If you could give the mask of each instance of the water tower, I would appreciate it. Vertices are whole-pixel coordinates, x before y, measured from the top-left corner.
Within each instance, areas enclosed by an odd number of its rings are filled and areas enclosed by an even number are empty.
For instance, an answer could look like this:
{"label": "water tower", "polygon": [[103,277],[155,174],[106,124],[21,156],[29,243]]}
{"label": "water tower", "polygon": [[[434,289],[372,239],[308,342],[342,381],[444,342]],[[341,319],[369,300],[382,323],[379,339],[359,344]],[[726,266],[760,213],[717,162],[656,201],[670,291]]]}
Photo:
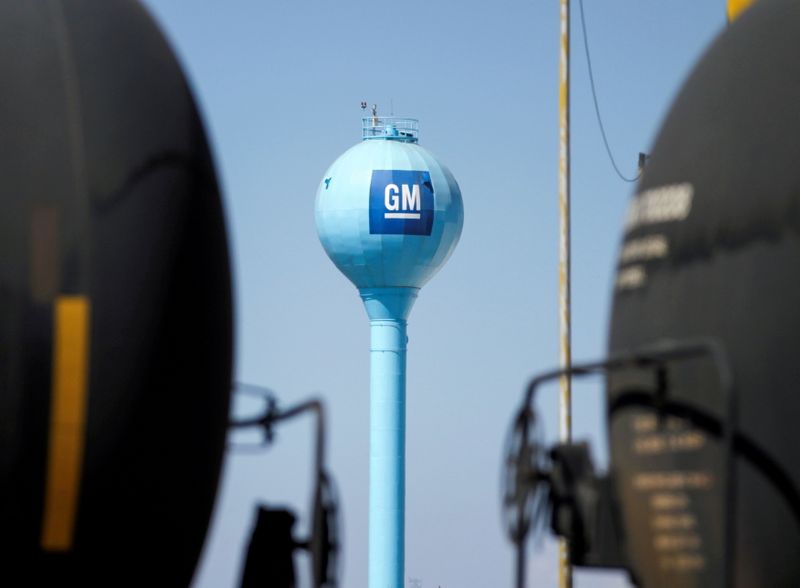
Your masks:
{"label": "water tower", "polygon": [[325,173],[316,196],[316,222],[320,241],[333,262],[355,285],[365,305],[371,326],[369,568],[369,588],[399,588],[403,586],[404,560],[405,420],[406,320],[420,289],[446,261],[459,239],[463,223],[463,206],[459,187],[450,171],[418,143],[418,120],[377,116],[373,109],[373,116],[364,118],[362,128],[363,141],[342,154]]}

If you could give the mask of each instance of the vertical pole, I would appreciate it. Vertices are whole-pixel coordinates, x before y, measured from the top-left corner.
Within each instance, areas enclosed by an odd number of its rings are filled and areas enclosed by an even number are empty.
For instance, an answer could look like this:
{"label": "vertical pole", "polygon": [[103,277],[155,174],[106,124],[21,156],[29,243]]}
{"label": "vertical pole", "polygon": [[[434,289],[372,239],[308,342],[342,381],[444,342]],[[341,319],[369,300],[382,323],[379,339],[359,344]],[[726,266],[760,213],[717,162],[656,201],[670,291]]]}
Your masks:
{"label": "vertical pole", "polygon": [[377,319],[373,318],[369,321],[371,326],[370,415],[370,495],[369,518],[369,588],[402,588],[404,573],[405,412],[406,358],[406,320],[387,318]]}
{"label": "vertical pole", "polygon": [[[569,133],[570,101],[569,87],[570,79],[570,33],[569,0],[560,0],[560,55],[559,78],[559,208],[560,221],[559,242],[559,287],[560,361],[561,367],[566,369],[571,366],[570,263],[570,137]],[[571,378],[563,375],[560,381],[560,400],[559,437],[562,442],[571,441]],[[572,588],[572,573],[569,557],[569,547],[565,538],[559,539],[559,588]]]}

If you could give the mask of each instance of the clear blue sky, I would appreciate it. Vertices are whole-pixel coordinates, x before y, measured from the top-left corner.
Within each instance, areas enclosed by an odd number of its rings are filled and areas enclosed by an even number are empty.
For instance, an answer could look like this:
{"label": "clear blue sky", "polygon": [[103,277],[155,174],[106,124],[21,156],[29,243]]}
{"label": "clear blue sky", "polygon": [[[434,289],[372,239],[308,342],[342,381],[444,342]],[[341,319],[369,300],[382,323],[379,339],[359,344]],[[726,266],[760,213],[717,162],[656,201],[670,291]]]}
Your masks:
{"label": "clear blue sky", "polygon": [[[512,551],[500,526],[498,487],[502,446],[509,420],[529,376],[557,364],[557,121],[558,1],[490,1],[235,0],[231,2],[147,0],[187,70],[205,119],[224,193],[235,269],[237,379],[274,388],[284,406],[312,395],[323,396],[330,414],[329,461],[341,494],[344,534],[342,587],[366,587],[368,474],[368,322],[355,288],[334,268],[317,241],[313,210],[315,191],[329,163],[360,139],[360,100],[378,103],[381,113],[420,118],[420,142],[449,166],[462,187],[466,219],[460,244],[444,269],[423,289],[409,320],[406,575],[421,579],[425,588],[492,588],[512,585]],[[725,24],[725,0],[659,2],[636,0],[585,1],[600,104],[611,144],[625,173],[635,173],[637,153],[648,149],[673,96],[698,56]],[[618,180],[607,161],[592,108],[577,5],[573,0],[573,346],[575,359],[597,358],[604,353],[614,260],[625,206],[634,188]],[[260,455],[228,455],[212,528],[194,585],[199,588],[235,586],[256,501],[289,505],[308,514],[311,488],[311,426],[306,421],[281,427],[274,447]],[[597,384],[575,389],[575,436],[592,438],[598,462],[607,460]],[[531,586],[556,586],[553,544],[547,539],[530,557]],[[576,587],[625,587],[619,576],[578,573]],[[555,390],[541,399],[549,437],[558,429]]]}

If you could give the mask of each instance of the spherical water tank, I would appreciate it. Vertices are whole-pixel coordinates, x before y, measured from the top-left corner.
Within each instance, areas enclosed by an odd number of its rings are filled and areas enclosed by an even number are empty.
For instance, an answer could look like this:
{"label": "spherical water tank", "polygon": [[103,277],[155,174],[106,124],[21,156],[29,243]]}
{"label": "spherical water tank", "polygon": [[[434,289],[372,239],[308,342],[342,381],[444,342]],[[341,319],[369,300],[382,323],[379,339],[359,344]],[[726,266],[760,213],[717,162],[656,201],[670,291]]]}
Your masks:
{"label": "spherical water tank", "polygon": [[364,140],[341,155],[326,172],[318,188],[316,199],[316,223],[320,239],[331,260],[359,289],[394,287],[419,288],[430,279],[449,257],[459,238],[463,223],[463,206],[459,186],[450,171],[429,152],[416,143],[416,120],[383,118],[373,124],[373,118],[364,119]]}

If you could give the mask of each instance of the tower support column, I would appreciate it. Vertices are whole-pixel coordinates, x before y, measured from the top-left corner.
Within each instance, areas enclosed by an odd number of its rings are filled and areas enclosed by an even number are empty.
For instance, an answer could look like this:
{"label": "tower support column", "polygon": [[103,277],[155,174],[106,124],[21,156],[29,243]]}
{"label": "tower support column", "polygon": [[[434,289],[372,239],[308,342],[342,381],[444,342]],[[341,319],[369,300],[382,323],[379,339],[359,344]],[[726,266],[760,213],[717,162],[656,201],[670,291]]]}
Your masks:
{"label": "tower support column", "polygon": [[406,319],[417,294],[417,288],[380,288],[360,290],[370,318],[371,345],[370,387],[370,477],[369,522],[369,588],[402,588],[404,584],[405,496],[405,410],[407,327]]}

